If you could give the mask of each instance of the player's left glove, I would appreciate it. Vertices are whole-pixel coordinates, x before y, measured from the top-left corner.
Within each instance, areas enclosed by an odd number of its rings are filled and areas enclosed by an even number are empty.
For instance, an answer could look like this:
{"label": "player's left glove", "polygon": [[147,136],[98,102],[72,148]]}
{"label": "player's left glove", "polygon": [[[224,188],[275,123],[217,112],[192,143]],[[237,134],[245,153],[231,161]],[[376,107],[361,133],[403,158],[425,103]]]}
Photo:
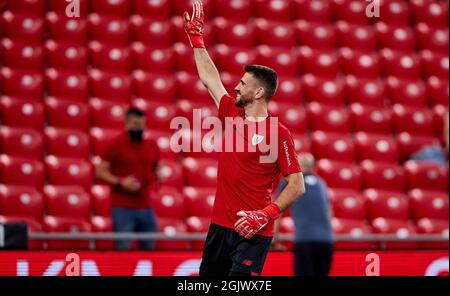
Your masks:
{"label": "player's left glove", "polygon": [[189,39],[192,48],[205,48],[203,37],[204,16],[203,5],[201,0],[196,0],[193,4],[193,9],[191,17],[188,12],[184,12],[184,29]]}
{"label": "player's left glove", "polygon": [[259,211],[238,211],[237,216],[241,217],[234,225],[235,231],[241,236],[249,240],[252,237],[267,225],[270,221],[278,218],[281,212],[280,208],[274,203]]}

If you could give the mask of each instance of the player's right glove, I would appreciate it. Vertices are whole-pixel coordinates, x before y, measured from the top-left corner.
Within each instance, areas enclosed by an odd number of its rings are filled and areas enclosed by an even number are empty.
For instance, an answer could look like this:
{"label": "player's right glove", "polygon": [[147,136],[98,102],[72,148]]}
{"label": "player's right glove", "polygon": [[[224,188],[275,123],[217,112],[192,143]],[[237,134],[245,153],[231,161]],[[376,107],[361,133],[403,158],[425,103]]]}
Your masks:
{"label": "player's right glove", "polygon": [[184,29],[187,34],[192,48],[205,48],[203,37],[204,16],[203,5],[201,0],[196,0],[193,4],[193,9],[191,17],[188,12],[184,12]]}
{"label": "player's right glove", "polygon": [[234,223],[234,228],[237,233],[241,236],[247,239],[251,238],[268,224],[272,220],[276,220],[279,216],[281,212],[280,208],[274,203],[259,211],[239,211],[236,216],[242,217]]}

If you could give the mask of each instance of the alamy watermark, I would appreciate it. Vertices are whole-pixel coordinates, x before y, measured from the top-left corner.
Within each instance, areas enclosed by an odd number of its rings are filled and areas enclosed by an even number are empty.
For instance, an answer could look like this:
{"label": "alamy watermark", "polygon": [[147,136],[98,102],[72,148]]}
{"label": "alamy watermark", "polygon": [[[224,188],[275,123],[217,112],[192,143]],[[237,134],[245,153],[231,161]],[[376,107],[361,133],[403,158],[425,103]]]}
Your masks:
{"label": "alamy watermark", "polygon": [[80,16],[80,0],[66,0],[67,3],[65,12],[67,17],[70,18],[79,18]]}

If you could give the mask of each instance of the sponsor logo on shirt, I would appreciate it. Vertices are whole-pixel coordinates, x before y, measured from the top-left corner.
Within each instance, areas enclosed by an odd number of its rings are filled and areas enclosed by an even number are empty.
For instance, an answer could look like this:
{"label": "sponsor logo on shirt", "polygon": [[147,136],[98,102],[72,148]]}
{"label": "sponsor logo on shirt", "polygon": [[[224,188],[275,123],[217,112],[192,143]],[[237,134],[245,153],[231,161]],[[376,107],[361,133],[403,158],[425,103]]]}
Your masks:
{"label": "sponsor logo on shirt", "polygon": [[287,141],[283,141],[283,145],[286,157],[287,165],[290,166],[291,164],[290,156],[288,148]]}

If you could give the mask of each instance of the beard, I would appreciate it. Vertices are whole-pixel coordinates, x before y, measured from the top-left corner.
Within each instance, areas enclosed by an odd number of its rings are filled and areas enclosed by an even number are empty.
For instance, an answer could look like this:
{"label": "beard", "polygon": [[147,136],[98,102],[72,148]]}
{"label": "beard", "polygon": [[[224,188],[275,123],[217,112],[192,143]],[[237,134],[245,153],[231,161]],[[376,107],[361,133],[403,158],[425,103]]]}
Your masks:
{"label": "beard", "polygon": [[235,101],[235,106],[240,107],[238,108],[243,108],[252,102],[254,100],[249,95],[245,95],[239,94],[240,95],[236,102]]}

